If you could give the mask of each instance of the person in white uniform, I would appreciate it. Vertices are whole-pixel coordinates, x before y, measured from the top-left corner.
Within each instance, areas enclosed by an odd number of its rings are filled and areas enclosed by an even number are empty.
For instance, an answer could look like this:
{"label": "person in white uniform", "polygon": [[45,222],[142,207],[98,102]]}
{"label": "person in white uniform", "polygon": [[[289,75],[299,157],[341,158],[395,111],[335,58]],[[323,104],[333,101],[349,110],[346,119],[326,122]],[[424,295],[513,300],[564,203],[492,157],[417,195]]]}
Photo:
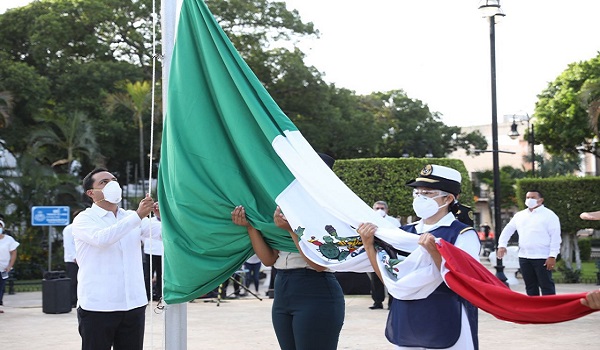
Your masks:
{"label": "person in white uniform", "polygon": [[518,231],[519,235],[519,264],[527,295],[532,296],[547,295],[556,295],[555,284],[551,275],[556,263],[556,258],[560,252],[561,238],[561,229],[559,217],[551,210],[544,206],[544,197],[540,191],[528,191],[526,195],[525,204],[527,208],[516,213],[499,235],[497,256],[500,260],[506,255],[508,242],[511,236]]}
{"label": "person in white uniform", "polygon": [[[78,284],[78,306],[77,313],[83,350],[132,350],[143,350],[145,310],[148,303],[146,296],[143,275],[141,237],[150,236],[150,219],[146,217],[157,207],[149,194],[141,200],[137,210],[125,210],[119,207],[122,197],[122,191],[115,177],[105,169],[100,168],[92,171],[83,180],[84,193],[93,202],[92,206],[79,214],[74,220],[72,230],[76,247],[76,259],[79,265]],[[154,238],[160,238],[160,232],[152,232]]]}

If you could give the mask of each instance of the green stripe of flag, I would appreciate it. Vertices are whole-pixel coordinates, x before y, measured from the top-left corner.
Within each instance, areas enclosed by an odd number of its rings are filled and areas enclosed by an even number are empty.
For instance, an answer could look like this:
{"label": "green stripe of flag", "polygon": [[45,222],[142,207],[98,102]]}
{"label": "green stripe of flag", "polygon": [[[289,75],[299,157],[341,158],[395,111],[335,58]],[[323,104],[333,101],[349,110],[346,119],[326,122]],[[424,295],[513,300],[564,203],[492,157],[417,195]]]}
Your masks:
{"label": "green stripe of flag", "polygon": [[236,205],[243,204],[256,227],[262,231],[268,243],[280,250],[297,251],[288,234],[272,225],[272,216],[276,205],[274,199],[294,178],[271,147],[271,141],[285,130],[297,130],[291,121],[287,118],[240,56],[201,0],[183,0],[172,59],[163,134],[158,182],[158,194],[161,210],[165,248],[164,296],[167,303],[186,302],[213,290],[243,264],[252,253],[250,241],[244,228],[232,224],[230,213]]}

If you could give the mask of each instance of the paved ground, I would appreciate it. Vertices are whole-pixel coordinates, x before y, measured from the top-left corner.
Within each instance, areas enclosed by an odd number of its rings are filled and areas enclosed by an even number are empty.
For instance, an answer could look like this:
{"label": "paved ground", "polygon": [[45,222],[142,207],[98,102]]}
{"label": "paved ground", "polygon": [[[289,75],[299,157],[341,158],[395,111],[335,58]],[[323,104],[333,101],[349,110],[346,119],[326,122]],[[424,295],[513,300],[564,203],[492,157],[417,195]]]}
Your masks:
{"label": "paved ground", "polygon": [[[269,350],[278,348],[270,318],[271,299],[265,298],[261,301],[251,296],[226,301],[217,306],[215,300],[198,300],[187,304],[188,335],[187,339],[188,349],[216,350],[227,349],[242,349]],[[4,314],[0,314],[0,348],[13,350],[50,349],[78,349],[80,345],[75,311],[63,314],[46,314],[42,312],[41,291],[4,296]],[[520,325],[501,321],[486,313],[480,311],[479,333],[480,349],[485,350],[555,349],[600,350],[600,340],[598,331],[600,327],[600,312],[573,321],[550,325]],[[339,349],[392,349],[383,334],[387,314],[386,310],[368,310],[372,302],[369,296],[356,296],[346,296],[346,319],[340,338]],[[153,306],[147,310],[145,349],[163,349],[163,314]],[[572,293],[592,290],[598,286],[581,284],[557,285],[557,293]],[[523,283],[511,288],[523,293]]]}

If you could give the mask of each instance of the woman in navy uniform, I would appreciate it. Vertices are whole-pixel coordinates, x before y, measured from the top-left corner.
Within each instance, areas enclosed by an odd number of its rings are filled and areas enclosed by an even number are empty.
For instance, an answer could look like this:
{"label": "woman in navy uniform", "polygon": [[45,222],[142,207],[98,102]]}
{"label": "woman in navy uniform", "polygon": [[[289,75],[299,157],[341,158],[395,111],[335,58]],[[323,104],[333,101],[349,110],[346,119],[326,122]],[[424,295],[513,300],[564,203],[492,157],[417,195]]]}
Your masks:
{"label": "woman in navy uniform", "polygon": [[[396,349],[458,349],[463,350],[478,349],[477,324],[477,308],[450,290],[439,274],[439,286],[430,294],[422,299],[406,300],[393,298],[386,326],[386,336],[390,342],[396,345]],[[459,172],[447,167],[436,165],[427,165],[416,179],[409,181],[407,185],[414,188],[413,195],[413,208],[421,221],[400,227],[405,231],[420,235],[419,244],[427,250],[439,270],[441,266],[442,258],[436,247],[435,238],[440,238],[462,249],[478,260],[480,241],[474,229],[456,219],[451,209],[461,189],[461,176]],[[371,223],[364,223],[359,226],[358,230],[372,265],[381,278],[381,273],[377,264],[377,247],[373,237],[377,227]],[[421,286],[415,285],[416,290]]]}

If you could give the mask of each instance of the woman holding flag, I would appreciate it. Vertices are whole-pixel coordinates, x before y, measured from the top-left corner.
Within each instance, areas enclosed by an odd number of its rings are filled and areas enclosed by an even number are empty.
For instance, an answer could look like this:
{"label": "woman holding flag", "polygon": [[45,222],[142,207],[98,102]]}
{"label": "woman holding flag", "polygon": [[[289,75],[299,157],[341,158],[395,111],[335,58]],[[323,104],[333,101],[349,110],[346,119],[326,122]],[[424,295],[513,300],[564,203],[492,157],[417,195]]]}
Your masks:
{"label": "woman holding flag", "polygon": [[[394,272],[393,263],[395,259],[394,252],[379,247],[373,238],[378,227],[371,223],[362,223],[358,229],[370,261],[379,277],[389,284],[385,285],[394,297],[391,305],[386,328],[386,336],[390,342],[396,345],[396,349],[458,349],[463,350],[478,349],[477,324],[477,308],[448,288],[440,273],[442,258],[436,247],[436,239],[441,238],[478,259],[480,244],[476,230],[456,220],[450,208],[461,191],[461,176],[459,172],[447,167],[436,165],[427,165],[416,179],[406,184],[413,188],[413,208],[416,214],[422,220],[400,228],[405,231],[420,235],[419,245],[429,253],[435,269],[424,269],[420,278],[413,279],[414,286],[402,285],[402,292],[394,293],[395,285],[389,285],[390,277]],[[408,297],[404,299],[399,296],[403,293],[408,293],[421,289],[426,279],[429,283],[433,278],[438,286],[432,293],[423,298]],[[388,274],[385,279],[382,274]]]}
{"label": "woman holding flag", "polygon": [[[235,224],[246,227],[255,253],[266,266],[274,266],[277,270],[274,288],[274,300],[272,308],[272,321],[281,350],[336,350],[345,314],[345,303],[342,289],[332,271],[309,260],[302,252],[299,246],[298,238],[278,206],[274,213],[274,222],[276,226],[289,232],[299,252],[285,252],[274,249],[268,245],[260,231],[250,225],[246,217],[244,206],[237,206],[232,212],[232,220]],[[335,160],[326,154],[318,154],[331,169]]]}
{"label": "woman holding flag", "polygon": [[[277,270],[274,289],[274,300],[272,310],[272,321],[280,347],[284,350],[333,350],[337,349],[338,338],[343,324],[345,309],[343,292],[337,280],[332,272],[306,258],[299,249],[299,253],[278,251],[270,247],[264,239],[260,231],[251,226],[247,220],[244,207],[238,205],[232,213],[232,219],[235,224],[246,227],[256,254],[265,266],[274,266]],[[298,238],[277,206],[274,216],[275,224],[291,233],[298,248]]]}

